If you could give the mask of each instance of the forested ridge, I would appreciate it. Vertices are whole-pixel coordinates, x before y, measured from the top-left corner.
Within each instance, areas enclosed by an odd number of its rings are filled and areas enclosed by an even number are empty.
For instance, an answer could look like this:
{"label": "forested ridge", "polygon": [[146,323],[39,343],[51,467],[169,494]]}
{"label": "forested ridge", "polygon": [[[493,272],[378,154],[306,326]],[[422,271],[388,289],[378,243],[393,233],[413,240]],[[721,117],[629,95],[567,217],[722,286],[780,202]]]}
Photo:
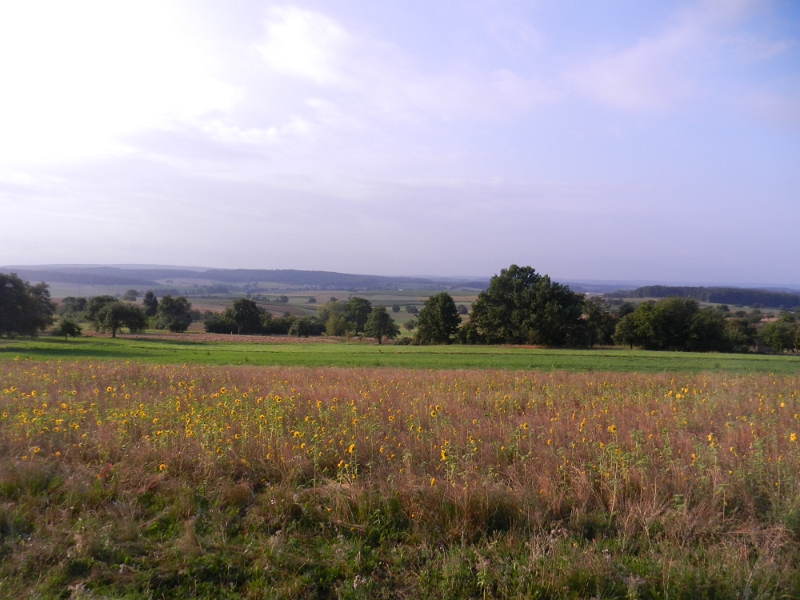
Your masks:
{"label": "forested ridge", "polygon": [[748,288],[674,286],[652,285],[637,288],[633,290],[621,290],[607,295],[608,297],[623,298],[658,298],[675,297],[690,298],[703,302],[759,307],[789,309],[800,306],[800,294]]}

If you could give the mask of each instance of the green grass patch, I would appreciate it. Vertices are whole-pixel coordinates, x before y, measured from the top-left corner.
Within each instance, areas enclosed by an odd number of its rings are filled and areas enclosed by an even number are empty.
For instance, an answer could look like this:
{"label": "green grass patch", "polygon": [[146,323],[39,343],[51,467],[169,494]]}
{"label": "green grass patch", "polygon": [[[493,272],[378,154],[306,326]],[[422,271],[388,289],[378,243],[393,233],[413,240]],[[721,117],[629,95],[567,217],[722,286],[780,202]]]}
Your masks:
{"label": "green grass patch", "polygon": [[716,371],[738,373],[769,373],[800,374],[800,356],[664,352],[618,349],[567,350],[555,349],[535,349],[500,346],[412,346],[376,345],[365,343],[258,343],[218,342],[159,339],[86,337],[67,341],[59,339],[7,340],[0,342],[0,360],[12,360],[18,357],[46,360],[125,360],[164,364],[183,364],[281,366],[395,367],[425,369],[485,369],[644,372],[693,372]]}

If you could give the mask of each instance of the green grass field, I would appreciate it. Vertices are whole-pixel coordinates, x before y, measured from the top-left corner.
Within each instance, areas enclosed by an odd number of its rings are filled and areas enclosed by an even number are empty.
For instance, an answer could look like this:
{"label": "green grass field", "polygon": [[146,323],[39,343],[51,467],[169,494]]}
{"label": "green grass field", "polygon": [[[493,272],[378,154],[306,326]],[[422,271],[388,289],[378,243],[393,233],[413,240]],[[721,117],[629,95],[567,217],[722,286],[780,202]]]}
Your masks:
{"label": "green grass field", "polygon": [[738,373],[800,374],[800,357],[794,356],[661,352],[619,349],[567,350],[521,348],[501,346],[431,346],[425,347],[382,345],[352,342],[314,343],[310,342],[260,343],[216,342],[203,341],[199,336],[197,341],[161,339],[86,337],[67,341],[46,337],[30,340],[3,340],[0,344],[0,360],[12,360],[18,357],[46,360],[125,360],[164,364],[253,365],[285,366],[396,367],[424,369],[528,369],[582,371],[651,372],[692,372],[715,371]]}

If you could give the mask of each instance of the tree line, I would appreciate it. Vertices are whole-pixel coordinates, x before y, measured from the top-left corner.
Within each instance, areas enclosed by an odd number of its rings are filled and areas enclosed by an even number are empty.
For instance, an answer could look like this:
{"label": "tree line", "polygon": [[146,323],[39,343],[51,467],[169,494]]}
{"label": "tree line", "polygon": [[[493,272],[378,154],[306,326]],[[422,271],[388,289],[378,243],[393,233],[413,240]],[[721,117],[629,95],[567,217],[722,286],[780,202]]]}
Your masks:
{"label": "tree line", "polygon": [[608,295],[609,297],[626,298],[664,298],[671,297],[692,298],[701,302],[747,306],[759,308],[766,307],[795,310],[800,309],[800,294],[768,290],[716,287],[669,286],[653,285],[640,287],[629,291],[618,291]]}
{"label": "tree line", "polygon": [[[760,311],[732,312],[726,305],[703,309],[694,298],[672,297],[635,304],[623,301],[615,310],[601,298],[584,296],[528,267],[513,265],[491,278],[488,288],[479,294],[470,311],[456,304],[448,292],[431,295],[418,312],[411,304],[405,309],[417,317],[405,324],[415,334],[397,343],[430,344],[513,344],[558,347],[587,347],[616,344],[653,350],[744,352],[763,346],[777,352],[800,350],[800,325],[797,314],[784,312],[776,319],[765,322]],[[64,299],[58,308],[59,322],[53,333],[63,336],[80,335],[79,322],[89,321],[97,331],[111,333],[113,338],[123,327],[136,334],[149,326],[183,333],[193,321],[203,319],[207,333],[284,334],[304,337],[321,335],[372,337],[379,342],[398,339],[400,329],[385,306],[373,306],[369,300],[355,296],[341,302],[335,298],[317,307],[315,316],[296,317],[287,314],[278,318],[248,298],[237,299],[225,312],[200,314],[185,297],[166,295],[158,299],[152,291],[146,292],[140,306],[109,296]],[[46,284],[31,285],[14,274],[0,274],[0,335],[35,335],[53,324],[56,308]],[[399,312],[400,305],[392,305],[391,312]]]}

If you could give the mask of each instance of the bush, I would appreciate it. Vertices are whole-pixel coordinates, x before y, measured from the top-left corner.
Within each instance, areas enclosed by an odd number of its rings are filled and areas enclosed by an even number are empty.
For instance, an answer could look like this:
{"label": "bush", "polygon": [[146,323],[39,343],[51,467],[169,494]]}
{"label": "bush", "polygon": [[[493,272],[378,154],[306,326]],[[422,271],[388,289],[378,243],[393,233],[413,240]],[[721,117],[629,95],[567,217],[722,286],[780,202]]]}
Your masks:
{"label": "bush", "polygon": [[298,337],[320,336],[324,333],[325,329],[324,325],[318,321],[315,317],[303,317],[294,320],[288,332],[291,335]]}
{"label": "bush", "polygon": [[82,330],[80,326],[72,320],[68,318],[62,318],[52,332],[52,335],[57,336],[63,336],[65,340],[69,337],[77,337],[81,336]]}

